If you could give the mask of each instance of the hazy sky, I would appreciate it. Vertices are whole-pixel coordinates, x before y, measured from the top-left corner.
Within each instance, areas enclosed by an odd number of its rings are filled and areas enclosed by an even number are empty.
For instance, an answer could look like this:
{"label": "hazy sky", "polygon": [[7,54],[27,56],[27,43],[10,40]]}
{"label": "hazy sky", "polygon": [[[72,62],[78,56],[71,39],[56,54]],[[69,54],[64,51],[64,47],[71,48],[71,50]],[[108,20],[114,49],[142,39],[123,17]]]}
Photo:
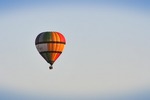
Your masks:
{"label": "hazy sky", "polygon": [[[42,98],[56,100],[75,100],[80,99],[99,100],[100,98],[112,100],[113,97],[117,100],[128,100],[132,98],[132,100],[146,100],[150,99],[150,32],[150,2],[146,0],[128,0],[124,1],[116,0],[106,1],[102,0],[69,0],[60,1],[58,0],[18,0],[1,0],[0,3],[0,41],[1,51],[0,62],[0,98],[5,99],[16,100],[16,98],[28,99],[32,99]],[[55,63],[53,71],[48,69],[49,65],[38,53],[35,47],[34,42],[37,35],[44,31],[57,31],[62,33],[66,38],[67,43],[63,53]]]}

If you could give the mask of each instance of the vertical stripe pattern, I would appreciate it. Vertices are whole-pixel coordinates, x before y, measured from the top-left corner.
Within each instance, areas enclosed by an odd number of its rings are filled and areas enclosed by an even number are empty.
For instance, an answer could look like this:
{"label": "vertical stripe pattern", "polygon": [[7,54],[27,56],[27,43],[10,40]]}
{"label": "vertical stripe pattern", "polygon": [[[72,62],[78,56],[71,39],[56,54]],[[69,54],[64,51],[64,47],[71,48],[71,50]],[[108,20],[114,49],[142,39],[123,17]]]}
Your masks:
{"label": "vertical stripe pattern", "polygon": [[65,37],[60,33],[58,32],[44,32],[40,33],[37,37],[35,41],[35,44],[38,51],[41,55],[49,64],[53,65],[53,64],[61,54],[63,50],[66,43]]}

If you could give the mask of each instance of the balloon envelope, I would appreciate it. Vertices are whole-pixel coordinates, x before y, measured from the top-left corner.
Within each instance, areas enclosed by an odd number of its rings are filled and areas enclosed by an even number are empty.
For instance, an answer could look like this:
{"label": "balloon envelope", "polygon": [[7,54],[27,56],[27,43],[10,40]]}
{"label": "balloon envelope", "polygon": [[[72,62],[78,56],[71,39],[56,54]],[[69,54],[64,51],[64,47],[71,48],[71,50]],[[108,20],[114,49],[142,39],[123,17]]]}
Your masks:
{"label": "balloon envelope", "polygon": [[38,51],[43,58],[51,65],[53,65],[53,64],[61,54],[63,50],[66,43],[65,37],[60,33],[58,32],[43,32],[41,33],[36,37],[35,44]]}

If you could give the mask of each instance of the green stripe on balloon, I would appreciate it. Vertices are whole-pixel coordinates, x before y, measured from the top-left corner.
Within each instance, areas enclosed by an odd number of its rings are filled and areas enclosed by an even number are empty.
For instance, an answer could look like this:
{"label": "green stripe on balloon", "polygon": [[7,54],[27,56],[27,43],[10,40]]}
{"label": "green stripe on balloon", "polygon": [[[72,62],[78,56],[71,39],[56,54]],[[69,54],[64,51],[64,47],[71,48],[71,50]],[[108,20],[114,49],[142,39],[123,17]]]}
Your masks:
{"label": "green stripe on balloon", "polygon": [[50,36],[49,32],[44,32],[46,33],[42,33],[44,34],[43,39],[43,41],[49,41]]}
{"label": "green stripe on balloon", "polygon": [[45,53],[43,53],[41,54],[44,59],[48,62],[47,54]]}

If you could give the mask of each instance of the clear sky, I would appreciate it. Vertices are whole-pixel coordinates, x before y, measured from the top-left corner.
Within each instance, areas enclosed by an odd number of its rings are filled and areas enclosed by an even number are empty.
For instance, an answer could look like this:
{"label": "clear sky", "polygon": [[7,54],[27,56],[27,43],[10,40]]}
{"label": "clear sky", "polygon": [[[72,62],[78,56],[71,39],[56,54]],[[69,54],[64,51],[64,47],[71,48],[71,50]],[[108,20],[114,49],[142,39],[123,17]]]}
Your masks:
{"label": "clear sky", "polygon": [[[98,100],[102,99],[107,100],[149,100],[150,98],[150,48],[150,1],[146,0],[80,0],[0,0],[0,41],[1,51],[0,62],[0,99],[17,100],[15,99],[30,100],[44,99],[59,100]],[[38,53],[35,47],[34,42],[37,35],[44,31],[57,31],[62,33],[66,38],[67,44],[62,54],[56,62],[55,62],[53,71],[48,69],[49,65]]]}

